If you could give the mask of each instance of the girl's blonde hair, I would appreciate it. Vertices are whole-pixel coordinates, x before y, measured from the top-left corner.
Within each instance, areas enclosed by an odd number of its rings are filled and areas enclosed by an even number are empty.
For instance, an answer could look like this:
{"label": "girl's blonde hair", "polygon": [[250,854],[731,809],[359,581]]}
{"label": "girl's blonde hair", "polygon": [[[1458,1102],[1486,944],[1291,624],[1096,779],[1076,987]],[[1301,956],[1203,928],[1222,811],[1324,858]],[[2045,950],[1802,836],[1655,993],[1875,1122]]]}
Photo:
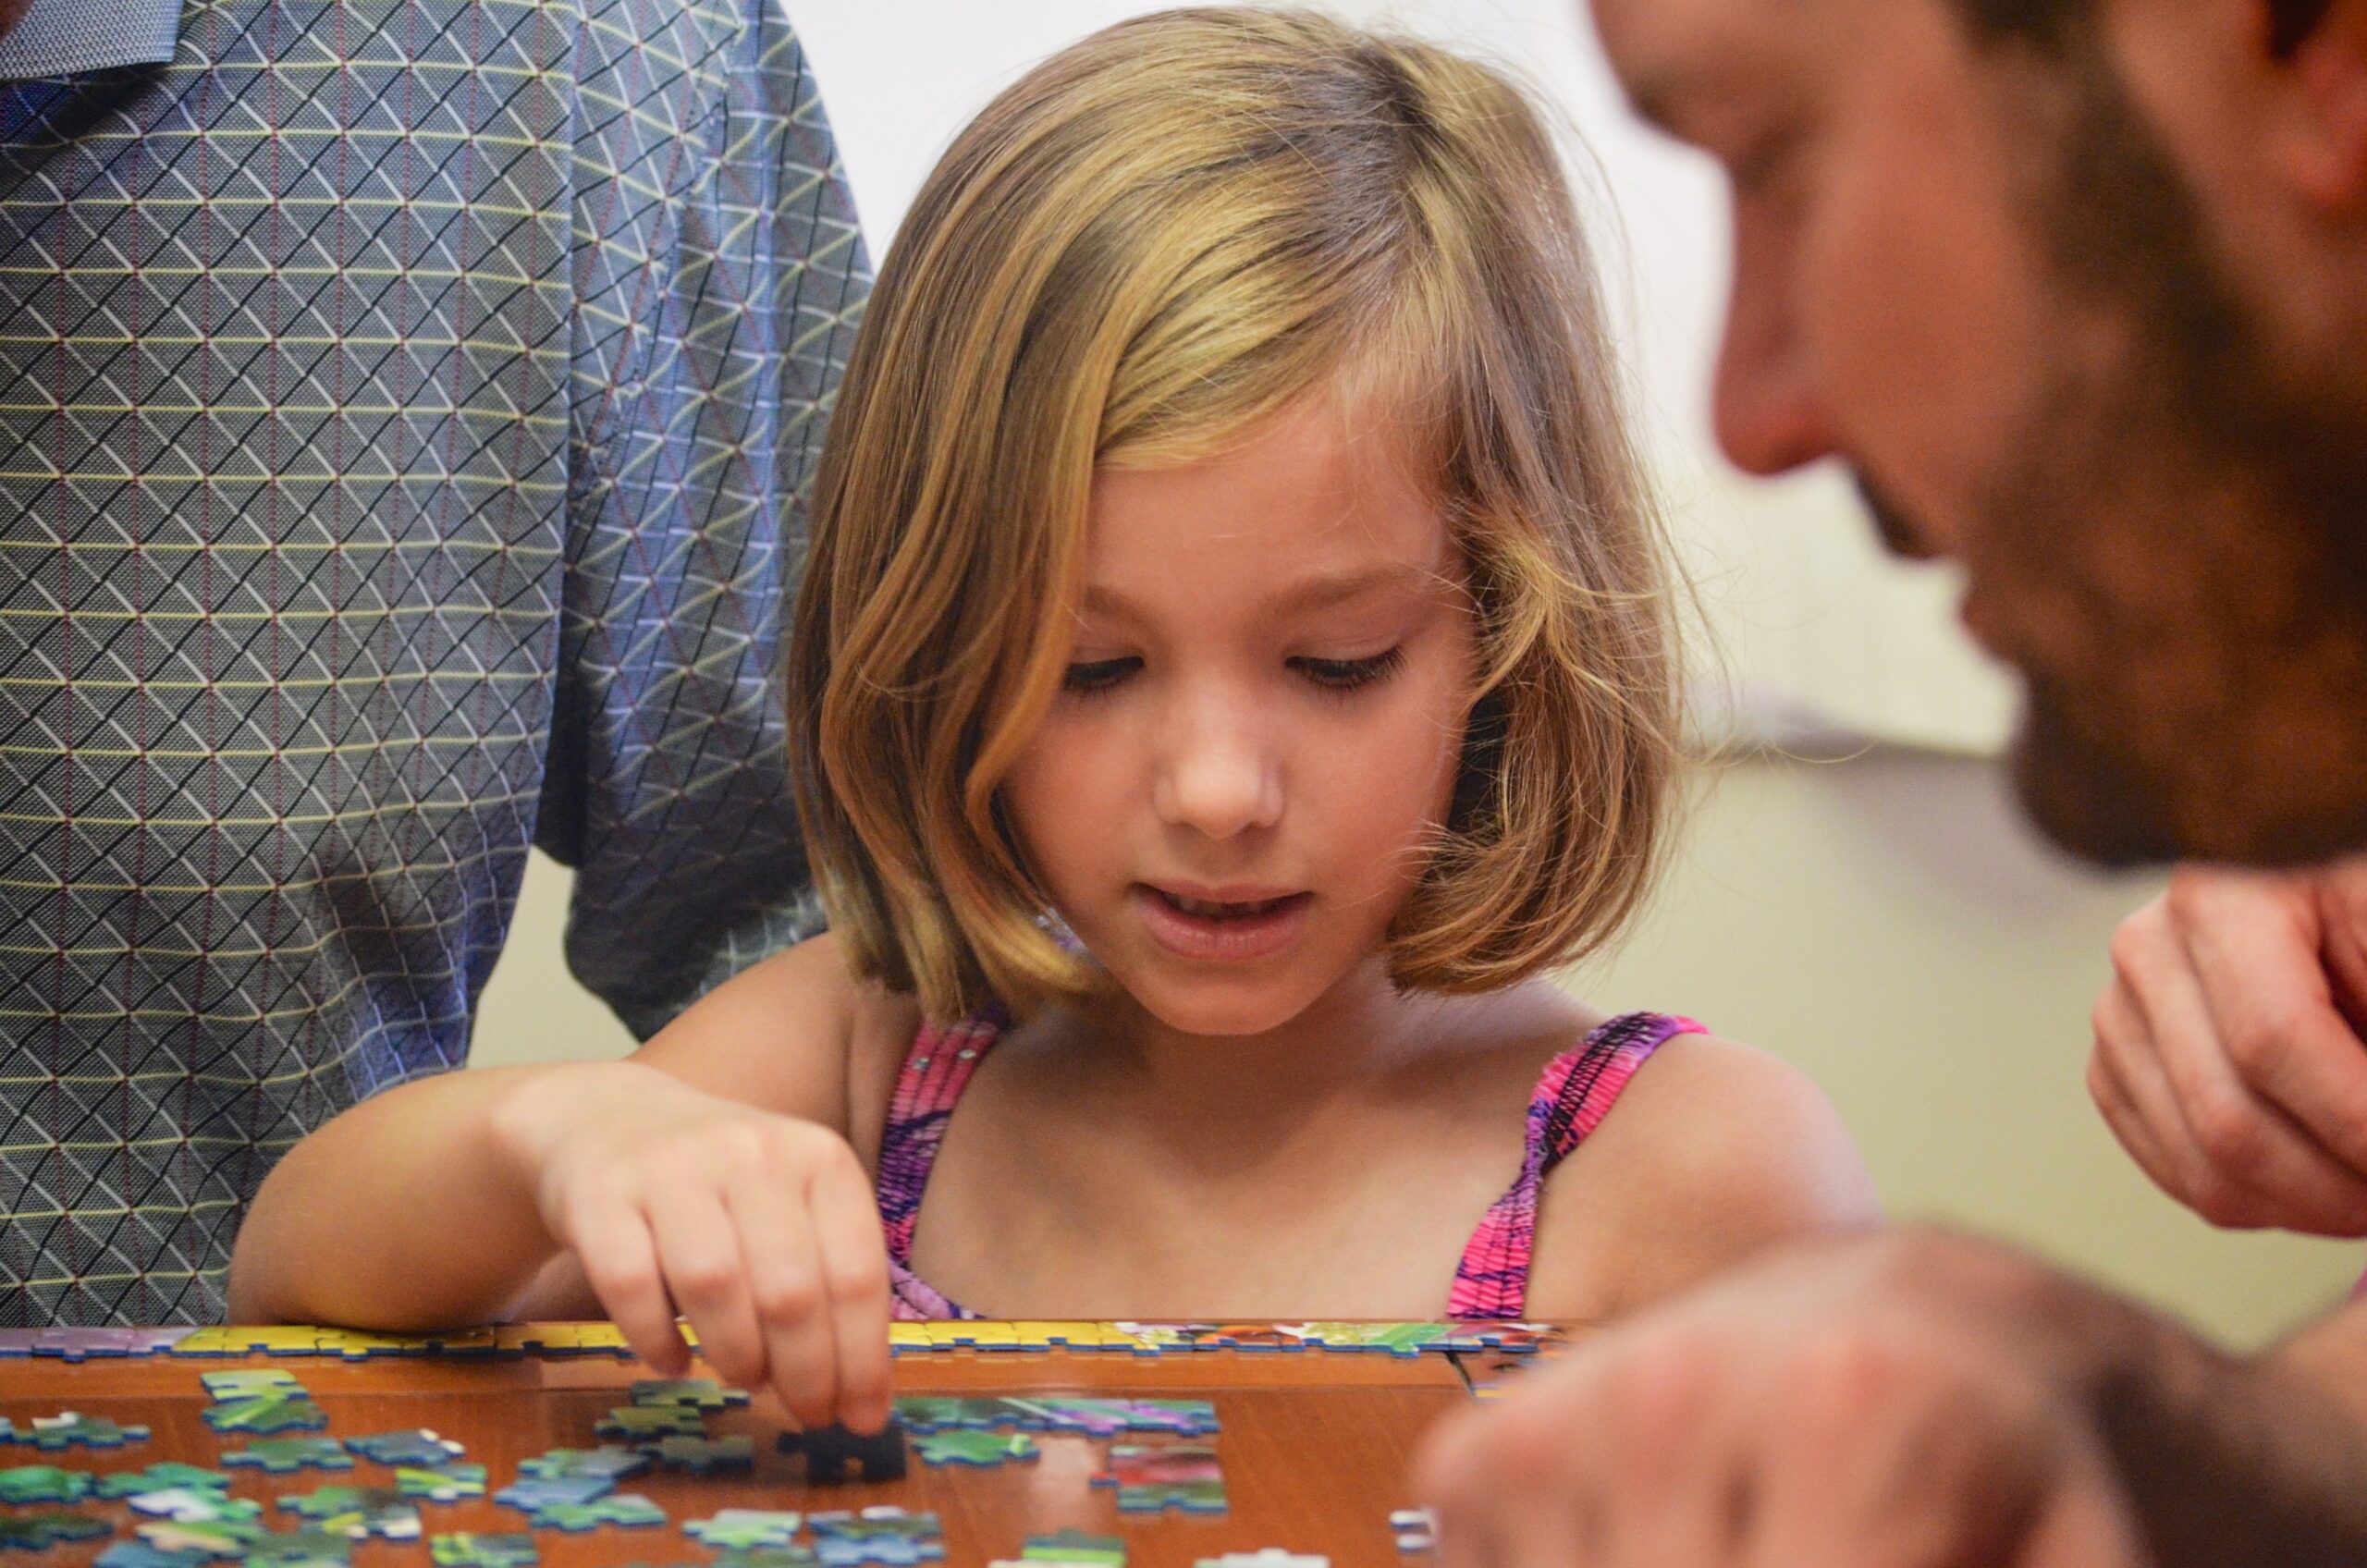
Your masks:
{"label": "girl's blonde hair", "polygon": [[857,972],[913,992],[934,1019],[1094,990],[1094,971],[1058,941],[997,791],[1062,681],[1096,468],[1171,465],[1220,449],[1290,402],[1347,378],[1389,398],[1425,441],[1476,610],[1482,668],[1453,811],[1388,944],[1398,984],[1446,993],[1492,989],[1596,949],[1635,912],[1666,836],[1677,697],[1672,582],[1656,512],[1631,447],[1591,263],[1545,120],[1502,75],[1436,47],[1295,11],[1194,8],[1124,21],[1062,51],[1000,95],[960,134],[924,186],[886,257],[843,382],[816,484],[811,547],[792,621],[788,672],[796,792],[823,900]]}

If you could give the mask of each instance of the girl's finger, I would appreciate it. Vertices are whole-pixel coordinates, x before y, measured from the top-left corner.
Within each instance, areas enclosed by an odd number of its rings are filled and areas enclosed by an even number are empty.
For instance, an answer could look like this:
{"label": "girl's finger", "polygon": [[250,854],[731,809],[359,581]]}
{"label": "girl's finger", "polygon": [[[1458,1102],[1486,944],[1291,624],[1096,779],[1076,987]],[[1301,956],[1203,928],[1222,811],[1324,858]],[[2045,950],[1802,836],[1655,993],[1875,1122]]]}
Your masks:
{"label": "girl's finger", "polygon": [[669,1294],[698,1334],[702,1354],[726,1382],[752,1387],[765,1379],[766,1348],[750,1298],[738,1232],[715,1191],[697,1184],[672,1185],[652,1195],[647,1205],[659,1259]]}
{"label": "girl's finger", "polygon": [[603,1206],[589,1211],[571,1227],[567,1242],[582,1267],[588,1285],[637,1357],[666,1376],[680,1376],[690,1368],[690,1351],[677,1325],[675,1306],[666,1288],[647,1221],[639,1210],[620,1205]]}
{"label": "girl's finger", "polygon": [[745,1258],[753,1308],[765,1346],[768,1381],[791,1414],[806,1428],[828,1424],[834,1419],[837,1393],[832,1329],[823,1296],[813,1226],[799,1189],[788,1181],[769,1180],[735,1184],[726,1197]]}
{"label": "girl's finger", "polygon": [[852,1154],[824,1162],[810,1182],[809,1204],[823,1288],[827,1295],[837,1359],[838,1417],[856,1431],[877,1431],[888,1422],[892,1400],[889,1331],[890,1296],[885,1245],[872,1186]]}

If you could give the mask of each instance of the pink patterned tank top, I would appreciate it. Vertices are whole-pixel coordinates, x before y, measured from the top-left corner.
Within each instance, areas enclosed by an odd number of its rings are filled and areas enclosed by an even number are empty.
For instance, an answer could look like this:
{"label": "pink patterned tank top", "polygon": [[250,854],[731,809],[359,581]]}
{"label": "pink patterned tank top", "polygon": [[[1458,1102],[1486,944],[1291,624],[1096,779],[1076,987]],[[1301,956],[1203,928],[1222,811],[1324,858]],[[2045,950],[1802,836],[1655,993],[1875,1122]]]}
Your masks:
{"label": "pink patterned tank top", "polygon": [[[1550,1173],[1598,1126],[1636,1071],[1662,1043],[1681,1034],[1707,1032],[1700,1023],[1672,1014],[1631,1013],[1609,1020],[1548,1065],[1527,1109],[1524,1161],[1518,1178],[1480,1220],[1458,1265],[1445,1313],[1451,1320],[1509,1319],[1523,1316],[1540,1193]],[[938,1320],[975,1317],[912,1272],[911,1253],[917,1214],[951,1112],[978,1066],[1010,1021],[1000,1009],[992,1009],[943,1029],[923,1026],[901,1069],[883,1135],[877,1189],[900,1320]]]}

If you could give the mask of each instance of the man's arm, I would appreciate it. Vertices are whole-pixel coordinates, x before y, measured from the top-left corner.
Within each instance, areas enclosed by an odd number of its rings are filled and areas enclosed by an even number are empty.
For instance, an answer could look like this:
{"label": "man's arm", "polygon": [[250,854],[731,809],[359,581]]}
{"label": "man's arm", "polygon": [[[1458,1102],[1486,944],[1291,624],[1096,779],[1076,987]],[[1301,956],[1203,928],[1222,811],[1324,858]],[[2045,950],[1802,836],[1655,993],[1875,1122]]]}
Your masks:
{"label": "man's arm", "polygon": [[[570,537],[558,701],[536,842],[578,873],[567,941],[570,967],[644,1038],[726,978],[820,928],[789,786],[779,676],[782,626],[803,557],[806,500],[831,406],[870,284],[870,269],[818,91],[779,0],[737,0],[737,28],[695,6],[636,8],[652,57],[683,59],[690,68],[664,82],[662,113],[581,116],[576,163]],[[653,90],[638,50],[587,51],[585,95],[631,103]]]}
{"label": "man's arm", "polygon": [[2367,1425],[2328,1382],[2347,1382],[2361,1341],[2355,1308],[2270,1357],[2230,1358],[2172,1321],[1995,1244],[1948,1234],[1897,1233],[1799,1246],[1590,1340],[1496,1403],[1442,1426],[1424,1452],[1421,1489],[1440,1508],[1441,1561],[1451,1568],[1528,1568],[1577,1561],[1605,1568],[1681,1562],[1702,1568],[2326,1568],[2367,1562]]}

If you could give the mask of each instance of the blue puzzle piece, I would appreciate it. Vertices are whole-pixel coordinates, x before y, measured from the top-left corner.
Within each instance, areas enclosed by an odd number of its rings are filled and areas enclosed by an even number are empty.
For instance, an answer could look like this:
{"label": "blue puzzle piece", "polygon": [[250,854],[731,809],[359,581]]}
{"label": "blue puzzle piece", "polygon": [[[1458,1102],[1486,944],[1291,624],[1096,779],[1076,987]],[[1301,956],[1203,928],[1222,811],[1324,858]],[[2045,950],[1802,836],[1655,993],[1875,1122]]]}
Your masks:
{"label": "blue puzzle piece", "polygon": [[652,1461],[647,1453],[611,1444],[587,1450],[561,1448],[520,1462],[519,1469],[521,1478],[551,1478],[597,1476],[618,1481],[646,1470]]}
{"label": "blue puzzle piece", "polygon": [[386,1466],[426,1467],[442,1466],[464,1456],[464,1446],[455,1440],[442,1438],[431,1430],[421,1428],[348,1439],[344,1444],[350,1452],[373,1462]]}
{"label": "blue puzzle piece", "polygon": [[166,1551],[139,1540],[123,1540],[112,1543],[96,1559],[93,1568],[201,1568],[211,1560],[208,1553],[197,1550]]}
{"label": "blue puzzle piece", "polygon": [[117,1472],[100,1476],[97,1482],[98,1496],[111,1500],[173,1488],[227,1490],[232,1478],[220,1472],[166,1460],[147,1466],[144,1470]]}
{"label": "blue puzzle piece", "polygon": [[495,1501],[536,1516],[555,1508],[588,1505],[613,1492],[615,1482],[604,1476],[570,1476],[546,1477],[529,1477],[510,1484],[493,1494]]}
{"label": "blue puzzle piece", "polygon": [[585,1531],[603,1525],[638,1528],[662,1526],[669,1517],[649,1499],[636,1494],[616,1494],[589,1503],[561,1505],[542,1511],[533,1516],[536,1525],[571,1533]]}
{"label": "blue puzzle piece", "polygon": [[270,1474],[287,1474],[304,1467],[337,1471],[352,1469],[354,1462],[337,1439],[322,1437],[258,1439],[243,1449],[223,1452],[220,1463],[227,1468],[257,1467]]}

